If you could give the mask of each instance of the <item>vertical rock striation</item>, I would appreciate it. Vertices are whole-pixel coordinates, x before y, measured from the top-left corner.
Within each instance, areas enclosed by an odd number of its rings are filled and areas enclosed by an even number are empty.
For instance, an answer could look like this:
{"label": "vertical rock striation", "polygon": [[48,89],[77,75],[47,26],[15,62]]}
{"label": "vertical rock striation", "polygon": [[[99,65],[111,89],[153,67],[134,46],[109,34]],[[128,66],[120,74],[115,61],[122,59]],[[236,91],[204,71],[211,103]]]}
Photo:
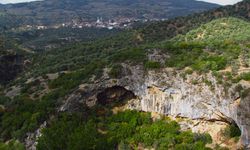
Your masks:
{"label": "vertical rock striation", "polygon": [[[195,74],[197,73],[183,75],[184,71],[177,71],[168,68],[154,71],[145,71],[142,66],[129,66],[123,63],[123,69],[129,70],[130,74],[123,74],[122,78],[118,79],[111,79],[105,72],[103,77],[100,79],[88,84],[80,85],[79,89],[72,93],[59,110],[62,111],[70,111],[76,109],[71,107],[84,103],[84,105],[92,106],[96,103],[98,103],[98,94],[100,100],[100,93],[105,95],[105,91],[110,88],[119,86],[133,93],[136,97],[126,105],[130,109],[135,109],[143,111],[152,112],[177,117],[188,118],[194,120],[199,120],[213,122],[217,122],[236,123],[242,131],[241,142],[243,145],[248,146],[250,141],[250,137],[249,133],[250,129],[249,122],[250,124],[250,100],[249,96],[242,99],[240,97],[240,93],[235,90],[236,85],[232,85],[230,88],[226,89],[221,85],[217,83],[216,78],[210,73],[201,75]],[[115,95],[119,94],[111,93]]]}

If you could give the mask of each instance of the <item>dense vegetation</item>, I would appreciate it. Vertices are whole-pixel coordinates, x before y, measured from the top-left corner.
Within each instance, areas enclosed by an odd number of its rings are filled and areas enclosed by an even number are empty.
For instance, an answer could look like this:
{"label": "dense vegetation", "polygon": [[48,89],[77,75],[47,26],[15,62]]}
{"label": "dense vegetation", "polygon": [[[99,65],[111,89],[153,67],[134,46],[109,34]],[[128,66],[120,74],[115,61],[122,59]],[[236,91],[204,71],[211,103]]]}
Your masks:
{"label": "dense vegetation", "polygon": [[[91,82],[89,79],[98,79],[102,74],[105,67],[110,69],[109,76],[112,78],[122,78],[121,73],[124,69],[121,63],[144,66],[145,70],[160,69],[163,67],[171,67],[181,70],[188,67],[185,73],[190,74],[194,72],[201,73],[212,72],[218,79],[218,84],[224,84],[226,90],[232,83],[237,83],[241,80],[250,81],[250,74],[246,72],[239,73],[240,68],[249,67],[250,50],[249,37],[249,22],[234,18],[222,18],[203,25],[216,17],[231,16],[231,11],[235,12],[236,16],[242,16],[246,19],[250,19],[245,14],[246,8],[244,7],[236,11],[236,6],[229,6],[215,11],[208,12],[198,15],[192,15],[186,18],[182,17],[167,21],[154,24],[135,30],[131,30],[114,36],[92,41],[87,38],[85,43],[77,43],[38,54],[31,55],[28,59],[32,60],[32,65],[27,68],[22,76],[6,87],[13,85],[20,85],[22,88],[20,94],[12,99],[5,97],[0,88],[0,141],[5,142],[11,139],[17,139],[23,142],[27,132],[33,132],[45,121],[49,122],[48,128],[43,130],[43,135],[39,140],[38,149],[80,149],[82,145],[86,149],[103,149],[103,145],[108,148],[134,149],[139,146],[160,149],[164,149],[167,147],[177,149],[205,149],[205,144],[211,142],[210,136],[203,134],[191,133],[190,131],[182,132],[177,123],[164,118],[154,122],[147,113],[132,112],[128,111],[112,115],[110,111],[104,115],[97,114],[103,112],[95,109],[91,112],[83,106],[78,106],[83,108],[84,114],[59,114],[56,110],[62,103],[66,96],[76,89],[80,84]],[[60,33],[56,33],[60,30],[53,30],[21,32],[16,34],[24,34],[27,39],[19,40],[29,45],[29,41],[39,46],[46,40],[57,43],[59,41],[53,41],[54,35],[62,36],[64,33],[78,36],[82,34],[88,33],[88,31],[81,33],[71,32],[67,29],[63,29]],[[148,50],[156,49],[169,56],[164,63],[148,59]],[[40,77],[48,87],[47,92],[43,95],[39,95],[39,91],[44,90],[39,79],[35,80],[30,83],[25,83],[27,79]],[[0,143],[0,148],[12,149],[13,146],[22,149],[22,146],[16,141],[12,141],[8,144]],[[236,127],[231,126],[224,132],[231,137],[235,137],[240,135]],[[250,92],[243,87],[237,86],[235,91],[240,93],[240,97],[245,98]],[[47,74],[49,73],[58,73],[59,77],[53,80],[49,80]],[[7,49],[19,49],[16,43],[6,44]],[[206,29],[207,33],[199,40],[195,40],[198,34]],[[232,72],[223,72],[227,67],[232,68]],[[211,82],[204,79],[204,81],[207,85],[212,86]],[[96,34],[90,35],[90,39],[95,39]],[[174,38],[172,37],[181,33],[187,33]],[[238,5],[249,3],[249,1],[244,1]],[[199,29],[189,30],[199,26]],[[6,53],[1,51],[1,55]],[[218,13],[222,15],[217,16]],[[38,95],[33,96],[34,93]]]}
{"label": "dense vegetation", "polygon": [[175,67],[179,69],[182,69],[188,66],[192,67],[195,70],[201,72],[207,72],[211,70],[217,71],[223,69],[224,69],[227,64],[227,59],[230,59],[222,55],[210,54],[203,49],[207,46],[203,43],[189,43],[183,42],[185,43],[177,43],[173,45],[172,44],[168,45],[168,44],[164,46],[170,51],[171,55],[171,59],[167,59],[166,62],[166,66],[171,67]]}
{"label": "dense vegetation", "polygon": [[215,19],[226,17],[235,17],[248,20],[250,19],[249,14],[248,16],[249,11],[248,6],[250,2],[249,0],[244,0],[242,1],[237,4],[230,6],[221,7],[216,9],[207,11],[200,13],[193,14],[183,17],[179,17],[165,21],[153,23],[138,29],[141,34],[141,35],[145,41],[161,41],[165,39],[169,40],[179,34],[185,34],[191,30],[197,28],[203,24],[207,23]]}
{"label": "dense vegetation", "polygon": [[40,124],[44,121],[48,119],[51,114],[55,113],[56,109],[61,103],[61,99],[82,82],[86,82],[92,74],[98,75],[98,69],[100,64],[92,64],[88,66],[83,70],[78,71],[68,74],[63,74],[57,79],[49,82],[49,86],[52,91],[50,93],[46,94],[42,97],[36,97],[35,100],[30,97],[28,93],[33,93],[32,89],[35,87],[39,87],[40,81],[35,81],[29,84],[24,87],[20,96],[16,97],[12,100],[6,97],[2,96],[0,98],[0,105],[4,106],[1,112],[0,116],[1,124],[0,128],[1,134],[1,139],[7,140],[12,138],[19,139],[23,140],[27,132],[31,132],[38,128]]}
{"label": "dense vegetation", "polygon": [[34,131],[40,124],[43,120],[47,119],[48,115],[54,111],[54,108],[56,104],[56,101],[60,93],[52,93],[48,95],[47,95],[42,99],[41,100],[36,102],[31,99],[26,95],[23,95],[18,97],[11,101],[10,99],[3,97],[1,97],[1,106],[4,106],[4,108],[1,112],[1,127],[0,129],[1,133],[1,137],[4,141],[12,138],[14,139],[18,139],[23,140],[25,136],[26,133],[30,131]]}
{"label": "dense vegetation", "polygon": [[67,70],[70,71],[80,69],[85,67],[83,66],[93,63],[100,63],[104,65],[111,63],[127,61],[129,60],[135,62],[142,62],[145,58],[145,51],[141,48],[136,48],[142,43],[135,37],[137,36],[130,32],[125,32],[116,36],[100,40],[71,45],[64,48],[59,48],[55,50],[41,54],[34,58],[34,64],[30,70],[36,74],[43,74],[47,73],[63,71]]}
{"label": "dense vegetation", "polygon": [[36,52],[54,49],[58,47],[62,47],[68,44],[71,44],[79,42],[83,42],[92,41],[106,37],[113,36],[121,31],[120,29],[115,29],[111,30],[103,28],[80,28],[60,27],[62,28],[53,29],[49,29],[39,30],[35,29],[24,31],[19,29],[13,30],[10,31],[5,33],[6,36],[11,39],[15,39],[18,44],[20,48],[23,48],[31,50]]}
{"label": "dense vegetation", "polygon": [[[44,53],[34,58],[35,65],[30,68],[33,77],[40,76],[47,80],[46,73],[65,71],[72,71],[68,73],[61,73],[58,79],[56,79],[47,83],[50,91],[42,97],[36,96],[31,99],[30,94],[34,93],[38,90],[43,90],[43,87],[39,86],[40,81],[36,80],[28,84],[24,84],[25,80],[21,79],[22,88],[21,95],[12,99],[10,99],[4,96],[1,97],[0,105],[3,106],[0,117],[1,122],[0,127],[1,139],[4,141],[11,139],[18,139],[23,141],[27,132],[32,132],[39,127],[40,124],[49,119],[49,115],[56,113],[56,108],[61,104],[63,97],[68,94],[80,84],[88,81],[88,79],[94,75],[98,78],[101,74],[104,67],[112,62],[123,61],[120,59],[121,53],[124,57],[124,60],[140,61],[145,58],[143,49],[134,50],[128,47],[136,46],[138,42],[131,40],[131,33],[121,35],[114,40],[114,38],[109,38],[106,40],[99,40],[95,42],[89,42],[73,46],[66,47],[66,48]],[[111,54],[117,50],[117,53]]]}
{"label": "dense vegetation", "polygon": [[[208,24],[203,25],[208,28],[213,28],[209,25],[217,26],[221,25],[221,22],[228,21],[234,27],[228,28],[220,29],[220,33],[218,36],[220,40],[211,39],[211,41],[206,39],[197,41],[186,41],[181,38],[174,38],[171,42],[165,41],[158,43],[153,43],[142,41],[138,37],[140,33],[127,32],[113,37],[102,40],[75,45],[60,49],[45,53],[36,58],[34,67],[32,67],[32,71],[36,74],[40,74],[70,70],[76,70],[82,68],[86,65],[95,62],[100,61],[104,64],[109,65],[126,61],[132,63],[143,63],[145,67],[151,69],[165,67],[157,62],[147,61],[147,50],[154,48],[158,48],[163,52],[171,56],[171,57],[166,60],[165,66],[172,67],[176,67],[180,69],[185,67],[190,66],[195,70],[203,72],[204,71],[206,72],[210,70],[218,71],[223,69],[237,60],[239,56],[243,53],[242,49],[246,49],[246,55],[244,55],[246,60],[249,58],[248,49],[244,43],[241,43],[248,39],[248,34],[238,32],[243,27],[248,28],[249,23],[233,18],[229,18],[227,19],[220,19]],[[239,22],[243,26],[237,26]],[[229,35],[226,33],[232,33]],[[224,35],[226,37],[220,37]],[[230,39],[227,37],[230,36]]]}
{"label": "dense vegetation", "polygon": [[153,122],[149,113],[145,113],[133,111],[127,111],[123,112],[119,112],[118,114],[101,116],[98,117],[94,116],[89,117],[85,122],[80,117],[75,114],[70,115],[68,114],[63,114],[51,122],[50,127],[43,130],[43,136],[38,139],[38,150],[49,149],[62,149],[60,150],[69,149],[98,149],[102,150],[107,149],[117,149],[118,147],[121,149],[137,149],[138,147],[161,149],[172,148],[177,150],[188,149],[205,150],[205,144],[211,142],[211,137],[206,134],[193,133],[190,131],[180,131],[180,127],[176,122],[163,118],[154,122]]}
{"label": "dense vegetation", "polygon": [[244,21],[240,19],[230,17],[228,18],[223,18],[214,20],[206,24],[202,25],[198,28],[190,31],[187,34],[178,36],[173,39],[173,40],[186,41],[200,41],[209,43],[213,44],[217,42],[229,41],[235,41],[233,42],[250,40],[250,23],[246,21]]}
{"label": "dense vegetation", "polygon": [[25,149],[24,145],[19,142],[20,141],[9,141],[8,144],[2,143],[0,141],[0,149],[3,150],[25,150]]}

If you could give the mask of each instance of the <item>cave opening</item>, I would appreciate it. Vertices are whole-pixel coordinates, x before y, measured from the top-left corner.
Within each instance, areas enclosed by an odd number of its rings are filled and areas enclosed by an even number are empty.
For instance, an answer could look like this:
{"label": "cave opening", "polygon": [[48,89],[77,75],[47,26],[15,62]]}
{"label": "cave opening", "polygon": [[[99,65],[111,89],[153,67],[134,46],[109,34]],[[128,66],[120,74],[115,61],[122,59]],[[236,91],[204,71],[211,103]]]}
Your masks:
{"label": "cave opening", "polygon": [[103,104],[101,105],[116,104],[122,104],[127,101],[132,99],[136,98],[135,94],[131,91],[130,91],[125,88],[121,86],[115,86],[107,88],[98,94],[97,95],[97,99],[98,103]]}

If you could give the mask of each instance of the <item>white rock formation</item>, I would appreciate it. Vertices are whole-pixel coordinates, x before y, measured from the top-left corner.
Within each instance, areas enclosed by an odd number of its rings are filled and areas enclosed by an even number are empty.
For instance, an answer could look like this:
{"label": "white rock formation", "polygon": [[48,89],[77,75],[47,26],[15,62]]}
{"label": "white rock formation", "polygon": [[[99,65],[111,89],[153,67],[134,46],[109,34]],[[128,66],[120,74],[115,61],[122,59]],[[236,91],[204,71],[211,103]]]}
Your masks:
{"label": "white rock formation", "polygon": [[[154,112],[175,117],[179,117],[188,118],[194,120],[199,120],[213,122],[220,122],[225,123],[234,122],[238,125],[242,132],[241,139],[241,143],[245,146],[249,146],[250,138],[250,98],[248,97],[240,99],[239,93],[235,92],[235,84],[225,90],[222,85],[217,84],[215,77],[213,77],[211,73],[200,75],[194,73],[190,75],[186,75],[185,79],[183,78],[182,71],[177,71],[168,68],[155,71],[145,71],[141,65],[134,66],[130,66],[123,64],[124,69],[129,71],[125,71],[122,78],[118,79],[112,79],[108,77],[107,73],[101,78],[92,83],[83,85],[69,96],[65,103],[60,109],[60,111],[68,111],[75,110],[75,105],[86,104],[93,106],[98,101],[97,97],[98,93],[103,92],[105,89],[116,86],[120,86],[134,93],[138,98],[128,104],[128,108],[150,112]],[[206,84],[204,80],[209,81],[210,84]]]}

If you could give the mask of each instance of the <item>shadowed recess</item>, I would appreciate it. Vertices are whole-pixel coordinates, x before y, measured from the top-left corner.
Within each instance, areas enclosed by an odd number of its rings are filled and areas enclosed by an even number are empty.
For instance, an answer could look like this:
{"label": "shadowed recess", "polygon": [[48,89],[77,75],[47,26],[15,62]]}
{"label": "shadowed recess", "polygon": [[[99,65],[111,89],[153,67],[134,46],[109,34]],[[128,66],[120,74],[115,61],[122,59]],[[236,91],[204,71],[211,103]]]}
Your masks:
{"label": "shadowed recess", "polygon": [[131,91],[128,90],[121,86],[112,86],[114,87],[107,88],[103,91],[97,95],[98,104],[99,103],[103,105],[110,104],[114,102],[121,102],[135,98],[136,98],[135,94]]}

